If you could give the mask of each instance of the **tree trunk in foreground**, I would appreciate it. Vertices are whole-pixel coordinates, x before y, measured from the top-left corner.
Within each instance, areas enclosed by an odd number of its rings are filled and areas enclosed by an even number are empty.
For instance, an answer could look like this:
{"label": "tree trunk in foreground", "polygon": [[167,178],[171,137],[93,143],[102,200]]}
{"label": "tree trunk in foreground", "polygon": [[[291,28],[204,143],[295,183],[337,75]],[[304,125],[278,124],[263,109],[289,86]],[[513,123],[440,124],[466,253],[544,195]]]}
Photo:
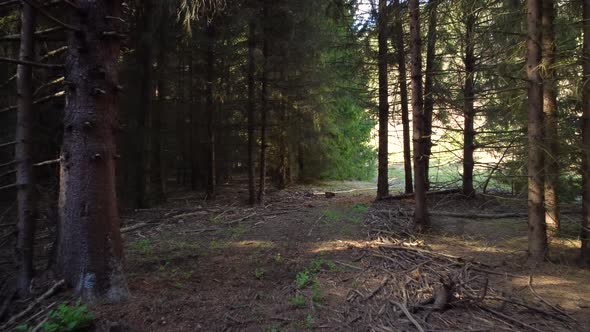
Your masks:
{"label": "tree trunk in foreground", "polygon": [[[34,271],[33,265],[35,222],[35,203],[34,199],[35,185],[32,162],[33,147],[32,147],[34,115],[33,110],[33,95],[32,66],[18,65],[17,70],[17,96],[18,100],[15,154],[17,176],[16,180],[17,186],[18,220],[17,256],[18,268],[17,290],[21,299],[29,295],[30,284]],[[36,15],[35,10],[28,2],[23,2],[21,17],[21,40],[19,56],[20,61],[34,61],[34,34],[36,26]]]}
{"label": "tree trunk in foreground", "polygon": [[254,22],[250,22],[249,26],[248,55],[248,108],[247,112],[248,132],[248,178],[249,200],[249,204],[253,205],[256,201],[255,176],[255,160],[254,156],[256,143],[255,134],[255,100],[254,102],[255,94],[255,80],[254,76],[255,72],[255,64],[254,53],[256,45],[255,38],[255,29],[256,27]]}
{"label": "tree trunk in foreground", "polygon": [[413,219],[415,231],[422,232],[428,229],[430,225],[427,208],[426,199],[425,159],[423,156],[425,141],[425,120],[423,110],[421,51],[420,20],[419,0],[409,0],[410,20],[411,60],[412,106],[413,104],[413,140],[415,188],[415,210]]}
{"label": "tree trunk in foreground", "polygon": [[545,182],[545,219],[549,232],[554,235],[559,230],[560,226],[558,199],[559,167],[559,148],[558,127],[557,104],[557,85],[555,68],[556,54],[554,27],[554,19],[555,13],[554,4],[554,0],[543,0],[542,22],[543,30],[542,34],[543,42],[543,66],[545,75],[543,86],[543,106],[545,126],[546,150],[545,161],[546,165]]}
{"label": "tree trunk in foreground", "polygon": [[388,172],[388,137],[389,115],[388,95],[387,46],[387,34],[388,28],[386,0],[379,0],[378,27],[378,46],[379,50],[378,59],[379,101],[379,136],[378,159],[378,180],[377,199],[381,199],[389,195]]}
{"label": "tree trunk in foreground", "polygon": [[77,2],[79,8],[73,18],[75,25],[80,28],[79,32],[71,33],[68,39],[68,54],[66,62],[66,80],[68,84],[67,101],[65,110],[62,152],[60,194],[60,225],[57,266],[61,275],[72,288],[87,302],[95,302],[99,300],[119,301],[128,297],[128,291],[122,268],[123,255],[115,185],[115,160],[116,152],[114,130],[117,124],[118,88],[117,64],[120,48],[118,37],[102,35],[106,31],[121,31],[123,25],[117,20],[106,17],[121,17],[121,1],[105,1],[87,0]]}
{"label": "tree trunk in foreground", "polygon": [[426,71],[425,74],[424,103],[425,125],[425,150],[424,154],[425,162],[425,172],[426,190],[430,189],[429,173],[430,163],[429,164],[432,148],[432,127],[434,103],[434,81],[435,61],[436,49],[437,33],[436,29],[437,25],[437,18],[438,0],[428,2],[430,6],[428,33],[427,38]]}
{"label": "tree trunk in foreground", "polygon": [[590,0],[583,0],[583,52],[582,56],[583,66],[583,92],[582,121],[583,119],[582,134],[583,139],[582,146],[582,167],[583,189],[583,214],[581,226],[581,258],[585,263],[590,264],[590,84],[588,81],[590,77]]}
{"label": "tree trunk in foreground", "polygon": [[395,47],[398,69],[400,90],[401,116],[403,131],[403,149],[404,163],[405,185],[405,193],[413,193],[412,164],[411,147],[410,130],[409,115],[408,98],[406,59],[403,36],[403,19],[401,13],[401,7],[398,0],[395,0],[394,4],[396,16],[393,30],[392,41]]}
{"label": "tree trunk in foreground", "polygon": [[464,92],[464,129],[463,136],[464,140],[463,153],[463,157],[462,194],[468,197],[475,197],[475,192],[473,182],[473,176],[475,161],[474,162],[475,140],[474,117],[475,117],[474,100],[474,82],[475,68],[474,39],[476,18],[470,7],[466,20],[465,48],[464,67],[465,71]]}
{"label": "tree trunk in foreground", "polygon": [[545,260],[547,253],[547,241],[544,206],[544,183],[543,179],[544,153],[541,143],[543,139],[543,84],[539,69],[541,62],[541,4],[541,0],[527,0],[527,24],[528,28],[527,51],[528,102],[528,223],[528,253],[530,262],[539,262]]}

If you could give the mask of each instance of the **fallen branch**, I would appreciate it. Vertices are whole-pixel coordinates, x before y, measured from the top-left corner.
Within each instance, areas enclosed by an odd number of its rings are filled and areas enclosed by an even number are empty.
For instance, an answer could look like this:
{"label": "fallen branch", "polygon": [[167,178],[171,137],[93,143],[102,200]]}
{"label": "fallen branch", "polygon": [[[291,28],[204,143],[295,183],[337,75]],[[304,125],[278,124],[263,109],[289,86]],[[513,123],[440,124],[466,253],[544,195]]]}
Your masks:
{"label": "fallen branch", "polygon": [[240,222],[250,218],[256,215],[256,212],[255,212],[251,214],[241,218],[227,222],[225,225],[232,225],[232,224]]}
{"label": "fallen branch", "polygon": [[376,295],[380,290],[384,288],[389,281],[389,276],[386,276],[378,287],[373,290],[372,292],[362,299],[362,301],[366,301],[370,299]]}
{"label": "fallen branch", "polygon": [[[442,195],[459,193],[462,191],[459,189],[448,189],[446,190],[434,191],[430,191],[425,194],[428,196]],[[381,200],[401,200],[405,199],[412,198],[414,197],[414,193],[407,193],[409,194],[404,194],[392,196],[387,196],[382,198]]]}
{"label": "fallen branch", "polygon": [[30,61],[15,59],[3,57],[0,57],[0,62],[4,62],[16,64],[18,65],[22,65],[36,67],[48,69],[63,69],[65,65],[55,64],[49,64],[41,63]]}
{"label": "fallen branch", "polygon": [[10,318],[5,324],[0,327],[0,330],[5,330],[13,324],[19,319],[27,314],[36,306],[41,302],[55,293],[57,289],[65,284],[65,280],[62,279],[54,284],[52,287],[39,297],[32,302],[27,308],[16,315]]}
{"label": "fallen branch", "polygon": [[512,218],[516,218],[527,217],[527,213],[509,213],[487,214],[463,213],[442,212],[432,211],[429,214],[432,216],[447,217],[457,218],[476,219],[495,219]]}
{"label": "fallen branch", "polygon": [[389,302],[399,307],[409,320],[413,323],[417,330],[421,332],[425,332],[425,331],[422,326],[418,323],[408,310],[405,305],[402,304],[398,302],[391,300]]}
{"label": "fallen branch", "polygon": [[554,305],[550,303],[537,293],[533,286],[533,275],[531,274],[529,278],[528,287],[533,294],[542,302],[554,310],[558,313],[570,319],[574,322],[578,322],[572,316],[565,312],[565,311],[561,310]]}
{"label": "fallen branch", "polygon": [[149,225],[148,223],[140,223],[135,225],[134,225],[122,228],[121,228],[120,232],[123,233],[131,232],[132,231],[145,227]]}
{"label": "fallen branch", "polygon": [[537,332],[542,332],[542,331],[536,328],[517,319],[511,317],[495,310],[483,305],[478,305],[479,308],[490,313],[507,320],[513,323],[515,323],[522,326]]}

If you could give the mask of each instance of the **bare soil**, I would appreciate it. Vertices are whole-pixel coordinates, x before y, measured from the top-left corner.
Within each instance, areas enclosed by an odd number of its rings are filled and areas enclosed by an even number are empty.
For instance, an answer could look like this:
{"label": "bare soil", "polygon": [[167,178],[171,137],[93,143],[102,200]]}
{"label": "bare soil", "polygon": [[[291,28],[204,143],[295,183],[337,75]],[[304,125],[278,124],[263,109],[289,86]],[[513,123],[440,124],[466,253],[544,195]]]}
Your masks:
{"label": "bare soil", "polygon": [[[494,307],[500,314],[484,313],[472,299],[467,299],[467,291],[457,291],[456,298],[464,297],[445,310],[414,314],[419,325],[447,330],[524,330],[587,331],[590,324],[590,270],[577,267],[574,260],[576,239],[568,235],[553,239],[552,252],[555,261],[532,268],[526,264],[526,219],[473,220],[457,218],[432,217],[433,231],[428,235],[417,237],[404,231],[411,217],[412,200],[373,203],[373,190],[338,193],[330,199],[320,194],[325,190],[335,191],[364,186],[353,183],[341,183],[335,186],[302,186],[270,193],[264,206],[250,207],[244,203],[245,189],[235,190],[235,184],[222,188],[215,201],[204,201],[200,194],[178,192],[161,207],[125,214],[125,227],[147,222],[144,227],[126,233],[127,273],[132,298],[123,304],[96,307],[98,329],[113,325],[131,331],[290,331],[307,330],[362,331],[419,330],[389,299],[401,302],[413,311],[412,294],[396,298],[400,289],[431,290],[431,294],[419,294],[423,299],[435,295],[436,285],[420,269],[431,265],[434,272],[439,266],[426,259],[405,273],[423,273],[423,288],[392,284],[400,274],[396,267],[375,258],[375,249],[384,243],[406,243],[435,252],[457,256],[468,262],[481,262],[480,275],[470,274],[473,279],[484,280],[487,293],[542,309],[537,313],[520,306],[517,315],[501,301]],[[445,196],[432,199],[430,206],[438,211],[489,213],[523,210],[522,201],[500,201],[494,197],[468,201],[458,197]],[[576,216],[569,216],[564,228],[572,227]],[[531,274],[537,295],[532,293],[529,284]],[[577,323],[560,315],[560,311],[576,319]],[[513,316],[517,321],[502,317],[503,311]]]}

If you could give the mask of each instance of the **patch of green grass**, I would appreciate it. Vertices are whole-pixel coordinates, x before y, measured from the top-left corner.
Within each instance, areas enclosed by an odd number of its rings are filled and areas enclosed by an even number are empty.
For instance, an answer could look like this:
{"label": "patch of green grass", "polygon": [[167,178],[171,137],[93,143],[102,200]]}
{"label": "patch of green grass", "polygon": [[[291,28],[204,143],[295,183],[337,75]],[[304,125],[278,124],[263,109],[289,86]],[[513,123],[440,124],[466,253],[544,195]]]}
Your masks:
{"label": "patch of green grass", "polygon": [[331,210],[328,210],[324,211],[324,217],[326,221],[331,222],[337,222],[341,220],[342,218],[342,216],[340,212],[339,211]]}
{"label": "patch of green grass", "polygon": [[154,252],[154,245],[151,241],[147,239],[143,239],[132,243],[131,245],[134,249],[138,250],[141,254],[146,255],[152,255]]}
{"label": "patch of green grass", "polygon": [[369,205],[365,203],[358,203],[354,205],[352,209],[355,212],[362,213],[366,213],[368,210],[369,209]]}
{"label": "patch of green grass", "polygon": [[306,297],[300,294],[290,298],[290,303],[296,307],[305,307],[306,303]]}

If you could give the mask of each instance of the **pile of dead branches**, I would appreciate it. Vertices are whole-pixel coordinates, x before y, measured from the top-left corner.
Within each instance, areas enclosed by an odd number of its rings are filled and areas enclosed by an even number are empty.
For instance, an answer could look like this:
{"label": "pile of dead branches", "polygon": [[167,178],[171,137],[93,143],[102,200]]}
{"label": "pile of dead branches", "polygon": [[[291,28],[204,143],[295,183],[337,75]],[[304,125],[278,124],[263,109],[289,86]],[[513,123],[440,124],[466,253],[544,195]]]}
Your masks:
{"label": "pile of dead branches", "polygon": [[368,214],[367,224],[374,229],[372,236],[377,239],[378,245],[367,250],[362,261],[366,271],[373,278],[364,280],[360,286],[350,290],[347,299],[351,306],[342,312],[339,320],[349,327],[365,326],[375,331],[569,331],[582,329],[575,320],[564,310],[546,301],[534,290],[531,276],[529,288],[536,300],[532,303],[516,295],[501,291],[501,284],[510,277],[520,277],[497,271],[491,266],[457,257],[432,251],[409,232],[411,214],[401,206],[394,207],[390,206],[388,212],[383,205],[376,204]]}

